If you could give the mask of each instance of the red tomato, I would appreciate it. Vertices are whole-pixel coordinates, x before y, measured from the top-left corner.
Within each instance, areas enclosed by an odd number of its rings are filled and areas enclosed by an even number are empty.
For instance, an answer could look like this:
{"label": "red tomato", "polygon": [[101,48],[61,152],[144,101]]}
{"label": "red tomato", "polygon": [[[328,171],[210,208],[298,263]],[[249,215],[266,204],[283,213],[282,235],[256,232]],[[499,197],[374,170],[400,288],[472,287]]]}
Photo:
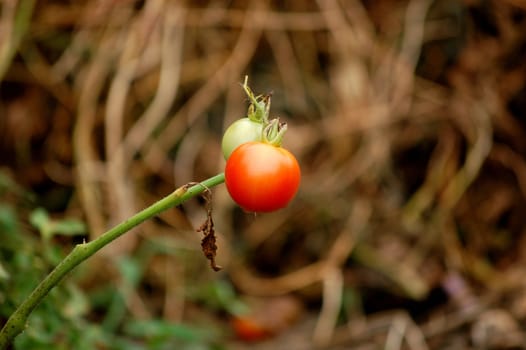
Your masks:
{"label": "red tomato", "polygon": [[263,142],[248,142],[236,148],[227,160],[225,171],[225,183],[229,193],[235,202],[246,211],[253,212],[271,212],[287,206],[298,190],[301,174],[298,162],[294,156],[286,149]]}
{"label": "red tomato", "polygon": [[234,330],[237,337],[245,341],[253,342],[261,340],[268,337],[269,333],[267,329],[257,322],[257,321],[247,317],[234,317],[231,322]]}

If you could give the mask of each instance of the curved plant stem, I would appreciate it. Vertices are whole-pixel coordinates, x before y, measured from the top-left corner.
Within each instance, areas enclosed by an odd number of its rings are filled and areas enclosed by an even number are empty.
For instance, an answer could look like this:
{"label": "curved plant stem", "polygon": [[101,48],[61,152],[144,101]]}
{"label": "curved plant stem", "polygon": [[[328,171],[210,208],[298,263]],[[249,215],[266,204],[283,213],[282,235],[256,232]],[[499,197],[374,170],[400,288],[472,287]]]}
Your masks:
{"label": "curved plant stem", "polygon": [[[4,28],[4,33],[3,41],[0,45],[0,82],[2,80],[13,59],[15,56],[24,36],[28,30],[35,5],[35,0],[22,0],[17,8],[17,1],[2,4],[2,11],[3,17],[9,17],[9,13],[12,13],[12,18],[7,18],[6,22],[8,27]],[[7,12],[7,16],[3,14]]]}
{"label": "curved plant stem", "polygon": [[22,303],[9,318],[6,323],[0,331],[0,349],[6,349],[16,336],[24,330],[28,318],[30,314],[49,292],[53,288],[72,270],[82,262],[94,254],[102,248],[134,227],[168,209],[178,205],[193,197],[199,195],[208,189],[224,182],[224,174],[221,173],[195,185],[186,185],[179,188],[170,194],[106,232],[93,241],[77,245],[45,278]]}

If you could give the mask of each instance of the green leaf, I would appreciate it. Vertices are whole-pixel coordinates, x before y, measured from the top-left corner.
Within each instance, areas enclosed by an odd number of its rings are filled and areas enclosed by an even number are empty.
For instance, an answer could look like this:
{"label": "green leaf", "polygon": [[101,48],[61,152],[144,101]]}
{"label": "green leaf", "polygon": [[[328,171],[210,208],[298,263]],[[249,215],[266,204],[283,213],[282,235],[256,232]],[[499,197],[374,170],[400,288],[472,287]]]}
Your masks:
{"label": "green leaf", "polygon": [[69,297],[67,301],[63,304],[62,309],[63,315],[72,320],[78,317],[81,317],[86,314],[89,310],[89,304],[88,300],[86,296],[77,286],[73,284],[67,285],[67,289],[69,293]]}
{"label": "green leaf", "polygon": [[124,280],[131,286],[136,286],[140,281],[143,275],[143,270],[141,264],[135,259],[131,257],[121,257],[117,262],[118,267],[121,274]]}
{"label": "green leaf", "polygon": [[201,286],[196,290],[189,294],[190,297],[202,302],[212,309],[226,311],[233,315],[237,315],[245,313],[248,311],[248,306],[239,299],[231,283],[225,280],[215,280],[203,286]]}
{"label": "green leaf", "polygon": [[49,217],[46,211],[42,208],[37,208],[31,212],[29,220],[31,224],[32,225],[36,228],[42,233],[47,230],[47,226],[49,225]]}
{"label": "green leaf", "polygon": [[170,338],[189,342],[203,341],[211,338],[214,332],[203,328],[176,323],[172,323],[162,320],[132,320],[125,325],[124,329],[127,334],[133,336],[143,338],[157,339],[161,338],[170,339]]}
{"label": "green leaf", "polygon": [[84,223],[75,219],[52,220],[43,208],[36,208],[31,214],[29,219],[31,224],[38,229],[44,239],[49,239],[56,234],[60,235],[69,236],[85,233],[86,231],[86,227]]}
{"label": "green leaf", "polygon": [[62,220],[53,222],[51,229],[54,234],[67,235],[65,236],[81,234],[86,232],[86,227],[84,223],[78,220],[74,219],[64,219]]}
{"label": "green leaf", "polygon": [[18,228],[18,221],[17,216],[14,209],[10,205],[4,204],[0,204],[0,232],[7,233],[11,234],[16,232]]}
{"label": "green leaf", "polygon": [[10,276],[8,272],[0,262],[0,279],[5,280],[9,279]]}

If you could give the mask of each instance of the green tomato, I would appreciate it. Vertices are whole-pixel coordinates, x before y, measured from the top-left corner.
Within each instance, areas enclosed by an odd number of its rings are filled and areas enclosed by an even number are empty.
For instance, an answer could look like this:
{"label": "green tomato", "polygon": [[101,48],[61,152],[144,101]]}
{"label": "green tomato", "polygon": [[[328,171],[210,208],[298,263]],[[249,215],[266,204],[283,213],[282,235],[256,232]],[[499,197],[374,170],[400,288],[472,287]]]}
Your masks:
{"label": "green tomato", "polygon": [[243,118],[237,120],[228,127],[223,136],[222,143],[222,149],[225,159],[228,159],[230,155],[236,148],[242,144],[253,141],[262,141],[262,132],[263,124],[249,119],[250,118]]}

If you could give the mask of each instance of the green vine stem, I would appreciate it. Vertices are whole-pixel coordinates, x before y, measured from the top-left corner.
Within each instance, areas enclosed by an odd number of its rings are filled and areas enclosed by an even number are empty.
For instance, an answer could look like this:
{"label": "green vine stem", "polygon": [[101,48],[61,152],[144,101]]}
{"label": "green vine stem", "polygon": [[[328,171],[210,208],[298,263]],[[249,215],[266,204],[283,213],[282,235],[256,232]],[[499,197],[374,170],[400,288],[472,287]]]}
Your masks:
{"label": "green vine stem", "polygon": [[102,248],[134,227],[168,209],[178,205],[193,197],[198,196],[208,189],[224,182],[224,173],[220,173],[202,182],[192,185],[185,185],[175,190],[175,191],[106,232],[94,240],[90,242],[77,245],[45,278],[19,306],[9,318],[3,327],[0,331],[0,349],[6,349],[12,342],[15,337],[25,329],[28,317],[34,309],[53,288],[71,271],[82,262],[94,254]]}

